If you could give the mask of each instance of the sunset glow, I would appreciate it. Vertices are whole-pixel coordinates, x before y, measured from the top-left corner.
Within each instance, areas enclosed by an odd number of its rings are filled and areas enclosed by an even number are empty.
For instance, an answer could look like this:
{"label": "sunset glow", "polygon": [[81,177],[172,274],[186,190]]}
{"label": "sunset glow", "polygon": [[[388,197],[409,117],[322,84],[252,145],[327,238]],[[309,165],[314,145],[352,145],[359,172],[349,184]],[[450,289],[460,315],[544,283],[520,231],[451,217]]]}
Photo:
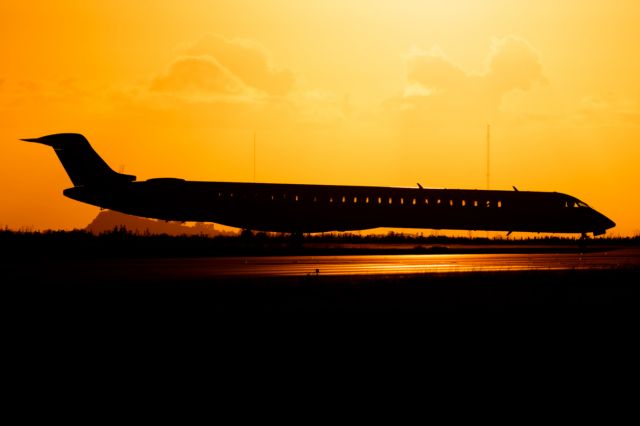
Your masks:
{"label": "sunset glow", "polygon": [[255,133],[257,182],[399,186],[486,189],[486,130],[491,125],[490,188],[564,192],[579,198],[618,223],[608,234],[632,237],[640,233],[640,58],[640,2],[629,0],[582,0],[519,2],[507,0],[338,0],[306,1],[284,0],[182,1],[156,0],[92,2],[7,0],[0,5],[0,138],[2,150],[0,173],[0,226],[15,229],[84,229],[100,209],[64,197],[61,190],[73,186],[51,149],[17,140],[63,132],[82,133],[113,168],[142,178],[177,177],[193,180],[253,182]]}

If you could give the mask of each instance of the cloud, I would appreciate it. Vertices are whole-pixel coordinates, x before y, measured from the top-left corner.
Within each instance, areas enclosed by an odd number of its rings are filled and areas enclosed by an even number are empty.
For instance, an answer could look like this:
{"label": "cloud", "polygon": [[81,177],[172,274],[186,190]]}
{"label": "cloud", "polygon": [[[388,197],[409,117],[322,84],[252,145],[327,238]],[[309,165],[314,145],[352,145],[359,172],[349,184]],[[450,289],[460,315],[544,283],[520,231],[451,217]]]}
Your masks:
{"label": "cloud", "polygon": [[6,110],[9,109],[18,110],[22,108],[32,108],[36,105],[45,106],[59,105],[76,106],[80,105],[86,109],[88,104],[94,105],[101,100],[100,95],[96,87],[69,77],[66,77],[52,81],[43,80],[39,81],[30,80],[0,79],[0,90],[2,90],[2,95],[0,98],[0,109]]}
{"label": "cloud", "polygon": [[483,119],[498,112],[503,95],[515,90],[530,90],[537,84],[546,82],[537,52],[525,40],[512,36],[494,40],[485,63],[485,70],[479,73],[463,69],[446,56],[437,45],[427,51],[415,47],[405,56],[406,76],[406,85],[401,95],[390,100],[387,104],[392,110],[408,112],[413,111],[422,116],[428,115],[434,119],[450,116],[463,117],[467,115],[483,116]]}
{"label": "cloud", "polygon": [[407,79],[410,86],[417,87],[421,87],[427,90],[428,95],[453,89],[464,85],[467,78],[467,74],[447,58],[438,46],[434,46],[430,51],[423,51],[417,48],[413,48],[411,52],[407,55]]}
{"label": "cloud", "polygon": [[261,122],[265,127],[278,122],[305,123],[317,123],[340,120],[349,112],[348,100],[333,93],[296,84],[292,71],[277,67],[266,49],[257,43],[249,40],[232,40],[216,35],[206,35],[194,43],[178,49],[180,55],[165,70],[154,77],[145,86],[123,90],[115,96],[122,105],[138,109],[165,111],[173,110],[191,117],[212,116],[217,118],[206,118],[208,123],[223,126],[235,126]]}
{"label": "cloud", "polygon": [[207,57],[181,57],[171,64],[167,71],[153,80],[150,86],[150,91],[165,93],[176,93],[186,95],[239,95],[248,93],[249,89],[245,86],[243,82],[213,58]]}
{"label": "cloud", "polygon": [[621,124],[640,125],[640,98],[634,98],[627,96],[618,96],[613,93],[586,96],[581,100],[579,109],[576,118],[581,121],[586,121],[597,124],[604,124],[619,125]]}
{"label": "cloud", "polygon": [[206,35],[196,42],[178,50],[182,54],[172,62],[165,71],[153,78],[145,90],[152,96],[162,96],[166,100],[177,100],[195,103],[246,103],[261,104],[272,102],[291,102],[300,97],[298,93],[293,92],[294,78],[291,71],[277,67],[266,49],[257,43],[249,40],[232,40],[216,35]]}
{"label": "cloud", "polygon": [[254,41],[246,40],[231,40],[218,35],[207,35],[194,44],[184,50],[187,55],[211,57],[247,85],[272,95],[286,95],[293,87],[295,79],[291,71],[277,67],[266,49]]}
{"label": "cloud", "polygon": [[525,40],[512,36],[501,39],[494,39],[488,59],[488,71],[484,77],[490,81],[496,89],[504,93],[515,89],[528,90],[532,87],[534,83],[545,83],[547,79],[543,76],[542,67],[537,53]]}

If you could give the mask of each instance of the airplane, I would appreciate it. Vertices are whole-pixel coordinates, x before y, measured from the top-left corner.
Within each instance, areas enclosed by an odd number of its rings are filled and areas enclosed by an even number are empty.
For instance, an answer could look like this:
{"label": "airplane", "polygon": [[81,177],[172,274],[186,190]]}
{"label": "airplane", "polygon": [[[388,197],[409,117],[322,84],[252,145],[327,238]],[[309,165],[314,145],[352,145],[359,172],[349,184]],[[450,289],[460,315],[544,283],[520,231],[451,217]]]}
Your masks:
{"label": "airplane", "polygon": [[102,208],[142,217],[181,222],[212,222],[246,230],[287,233],[294,235],[334,231],[352,231],[384,227],[418,229],[488,231],[552,233],[579,233],[584,240],[589,232],[596,236],[615,226],[614,222],[575,197],[557,192],[519,191],[514,185],[513,190],[443,189],[425,188],[418,183],[416,187],[349,186],[329,185],[192,181],[166,177],[137,181],[135,176],[116,172],[98,155],[84,136],[77,133],[60,133],[20,140],[52,146],[74,186],[63,191],[66,197]]}

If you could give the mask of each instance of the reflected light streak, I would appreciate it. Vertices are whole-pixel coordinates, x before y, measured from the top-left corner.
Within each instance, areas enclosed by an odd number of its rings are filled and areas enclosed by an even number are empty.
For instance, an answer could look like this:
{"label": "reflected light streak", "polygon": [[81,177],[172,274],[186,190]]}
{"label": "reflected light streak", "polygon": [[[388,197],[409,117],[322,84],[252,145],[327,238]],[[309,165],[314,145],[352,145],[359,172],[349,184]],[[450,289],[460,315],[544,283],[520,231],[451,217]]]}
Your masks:
{"label": "reflected light streak", "polygon": [[317,275],[328,276],[351,275],[398,275],[442,273],[496,272],[538,270],[572,270],[609,268],[637,264],[640,258],[635,250],[619,250],[614,256],[607,252],[603,253],[517,254],[460,254],[442,255],[438,254],[389,256],[385,255],[351,256],[306,256],[243,258],[220,258],[200,259],[204,264],[199,265],[200,272],[205,271],[208,276],[310,276]]}

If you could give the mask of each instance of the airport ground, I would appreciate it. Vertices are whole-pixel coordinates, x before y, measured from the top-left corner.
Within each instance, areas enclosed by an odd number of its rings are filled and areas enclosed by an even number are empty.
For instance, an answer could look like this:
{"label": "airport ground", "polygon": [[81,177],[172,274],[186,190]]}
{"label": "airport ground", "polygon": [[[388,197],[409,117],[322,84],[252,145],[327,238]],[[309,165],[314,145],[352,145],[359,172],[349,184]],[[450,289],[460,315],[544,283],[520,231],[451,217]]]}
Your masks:
{"label": "airport ground", "polygon": [[222,239],[134,236],[127,233],[114,233],[98,237],[85,233],[14,233],[5,231],[0,234],[3,290],[16,293],[37,306],[91,306],[154,305],[172,309],[189,307],[212,312],[244,312],[311,311],[338,312],[367,311],[421,312],[425,311],[553,309],[636,309],[640,300],[640,248],[635,239],[597,240],[584,247],[561,239],[502,242],[453,240],[388,242],[324,240],[292,244],[286,240],[227,238]]}

